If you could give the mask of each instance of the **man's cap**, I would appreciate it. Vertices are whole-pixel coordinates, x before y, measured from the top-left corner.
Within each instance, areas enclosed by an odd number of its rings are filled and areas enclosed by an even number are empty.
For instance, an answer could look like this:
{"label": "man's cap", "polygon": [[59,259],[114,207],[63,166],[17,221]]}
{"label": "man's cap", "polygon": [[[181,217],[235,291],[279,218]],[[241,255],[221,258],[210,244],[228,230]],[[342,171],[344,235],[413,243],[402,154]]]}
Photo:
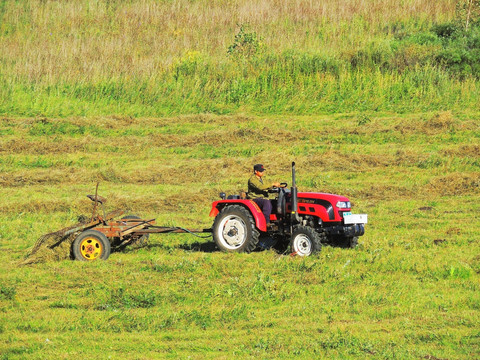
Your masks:
{"label": "man's cap", "polygon": [[262,164],[257,164],[255,165],[254,166],[254,171],[257,171],[262,172],[266,170]]}

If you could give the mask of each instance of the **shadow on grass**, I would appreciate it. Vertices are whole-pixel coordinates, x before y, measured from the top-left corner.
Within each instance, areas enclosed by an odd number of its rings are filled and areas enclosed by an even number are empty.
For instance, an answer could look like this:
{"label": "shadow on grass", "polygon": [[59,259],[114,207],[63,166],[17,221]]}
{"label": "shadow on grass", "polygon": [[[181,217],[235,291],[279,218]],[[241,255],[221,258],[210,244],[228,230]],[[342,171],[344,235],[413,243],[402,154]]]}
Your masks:
{"label": "shadow on grass", "polygon": [[202,243],[198,242],[187,244],[182,244],[178,246],[176,247],[187,251],[202,252],[209,253],[218,252],[219,250],[216,246],[216,244],[212,241]]}
{"label": "shadow on grass", "polygon": [[203,243],[198,242],[186,244],[171,245],[161,244],[163,243],[146,244],[145,246],[137,247],[127,247],[118,251],[125,253],[135,252],[141,248],[146,250],[153,249],[162,249],[167,251],[175,249],[179,249],[187,251],[200,252],[211,253],[219,251],[216,247],[215,243],[211,241]]}
{"label": "shadow on grass", "polygon": [[209,241],[205,242],[197,242],[186,244],[180,244],[172,245],[160,243],[146,244],[143,246],[132,247],[128,246],[125,248],[118,251],[125,253],[134,252],[141,248],[146,250],[153,249],[160,249],[167,250],[179,249],[189,251],[211,253],[219,251],[217,247],[213,241]]}
{"label": "shadow on grass", "polygon": [[[182,244],[175,247],[181,249],[188,251],[211,253],[220,251],[213,240],[206,242],[198,242],[187,244]],[[271,238],[267,237],[262,237],[259,242],[258,247],[253,252],[258,252],[266,250],[273,250],[280,254],[284,254],[286,251],[286,247]]]}
{"label": "shadow on grass", "polygon": [[[148,250],[149,249],[158,248],[167,250],[176,249],[180,249],[185,251],[209,253],[220,252],[214,241],[208,241],[204,242],[198,242],[182,244],[174,245],[167,245],[159,243],[146,245],[144,248]],[[280,254],[284,254],[286,250],[286,247],[278,244],[275,242],[267,242],[263,239],[259,242],[259,246],[253,252],[258,252],[266,250],[273,250]],[[128,248],[122,251],[128,252],[133,251],[136,249]]]}
{"label": "shadow on grass", "polygon": [[[175,249],[178,249],[191,252],[196,252],[211,253],[220,252],[214,241],[210,240],[211,241],[199,242],[170,245],[161,243],[150,243],[140,247],[127,247],[120,251],[123,252],[134,252],[141,248],[148,250],[151,249],[162,249],[168,251]],[[275,251],[278,255],[292,255],[290,249],[289,242],[283,241],[279,241],[270,237],[261,237],[258,246],[253,252],[261,252],[267,250]],[[325,246],[335,247],[349,249],[350,247],[345,244],[332,242],[322,245]]]}

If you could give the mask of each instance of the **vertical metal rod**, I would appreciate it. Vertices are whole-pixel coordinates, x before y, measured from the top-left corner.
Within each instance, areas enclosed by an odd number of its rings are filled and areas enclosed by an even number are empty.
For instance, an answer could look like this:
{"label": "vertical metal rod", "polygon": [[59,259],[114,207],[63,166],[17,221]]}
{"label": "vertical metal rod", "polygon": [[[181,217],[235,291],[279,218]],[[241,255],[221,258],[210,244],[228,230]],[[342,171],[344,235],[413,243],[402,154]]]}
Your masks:
{"label": "vertical metal rod", "polygon": [[292,177],[291,198],[291,222],[294,223],[299,223],[300,219],[297,212],[298,202],[297,194],[296,179],[295,166],[295,162],[292,162]]}
{"label": "vertical metal rod", "polygon": [[99,183],[98,181],[96,185],[95,198],[94,205],[92,215],[91,221],[93,221],[94,217],[95,217],[96,211],[98,200],[98,191]]}

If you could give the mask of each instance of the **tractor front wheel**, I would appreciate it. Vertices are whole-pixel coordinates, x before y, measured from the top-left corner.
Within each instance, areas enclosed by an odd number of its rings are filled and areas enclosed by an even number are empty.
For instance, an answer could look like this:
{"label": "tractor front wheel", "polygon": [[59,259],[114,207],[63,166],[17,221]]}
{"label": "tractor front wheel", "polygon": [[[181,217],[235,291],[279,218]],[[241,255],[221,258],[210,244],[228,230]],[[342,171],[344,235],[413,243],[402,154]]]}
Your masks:
{"label": "tractor front wheel", "polygon": [[73,255],[76,260],[84,261],[105,260],[109,257],[111,250],[111,245],[109,241],[106,236],[102,233],[96,230],[86,230],[77,237],[73,243],[72,248]]}
{"label": "tractor front wheel", "polygon": [[354,248],[358,246],[358,237],[348,237],[340,235],[336,235],[338,236],[329,237],[329,241],[333,246],[337,246],[341,248]]}
{"label": "tractor front wheel", "polygon": [[260,232],[256,229],[254,219],[248,210],[241,206],[235,205],[231,205],[223,208],[216,217],[213,226],[213,238],[216,244],[221,251],[230,252],[245,252],[249,253],[256,249],[259,239]]}
{"label": "tractor front wheel", "polygon": [[293,254],[301,256],[307,256],[321,251],[322,243],[322,235],[315,231],[313,228],[305,226],[298,226],[293,232],[291,240],[291,250]]}
{"label": "tractor front wheel", "polygon": [[345,237],[341,239],[339,243],[340,245],[340,247],[347,248],[354,248],[358,246],[358,237]]}

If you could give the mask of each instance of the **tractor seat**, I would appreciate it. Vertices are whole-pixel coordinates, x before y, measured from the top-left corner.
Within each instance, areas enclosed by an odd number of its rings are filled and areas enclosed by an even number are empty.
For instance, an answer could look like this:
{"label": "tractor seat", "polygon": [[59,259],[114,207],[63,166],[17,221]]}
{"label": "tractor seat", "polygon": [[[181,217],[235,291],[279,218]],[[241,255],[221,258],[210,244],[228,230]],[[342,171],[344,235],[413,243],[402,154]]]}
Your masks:
{"label": "tractor seat", "polygon": [[235,199],[247,199],[247,196],[246,192],[242,191],[241,190],[239,195],[230,195],[226,198],[230,200]]}
{"label": "tractor seat", "polygon": [[[101,196],[98,196],[97,194],[97,203],[98,201],[101,205],[102,204],[106,203],[107,199]],[[87,195],[88,198],[94,202],[95,202],[95,195]]]}

